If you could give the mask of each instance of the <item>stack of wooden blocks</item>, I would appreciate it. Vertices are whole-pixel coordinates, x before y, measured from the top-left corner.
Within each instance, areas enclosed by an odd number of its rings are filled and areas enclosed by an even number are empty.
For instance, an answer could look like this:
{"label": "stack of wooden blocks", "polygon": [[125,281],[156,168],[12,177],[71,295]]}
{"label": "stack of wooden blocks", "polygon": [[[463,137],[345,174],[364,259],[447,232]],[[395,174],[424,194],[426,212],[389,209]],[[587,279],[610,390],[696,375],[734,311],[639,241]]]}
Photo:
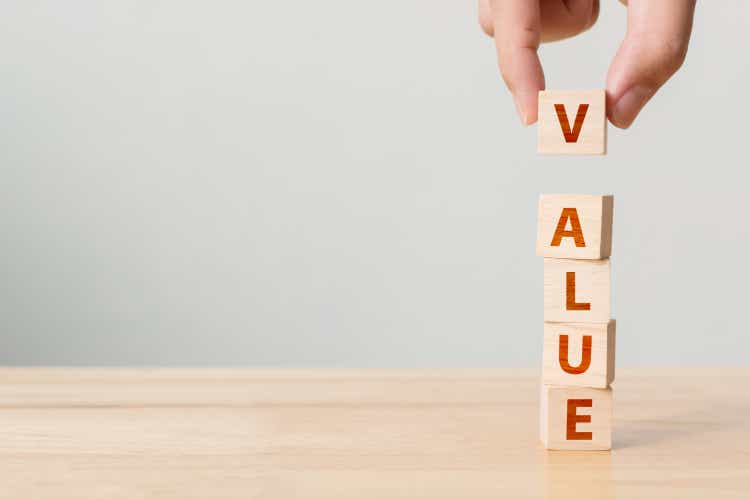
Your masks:
{"label": "stack of wooden blocks", "polygon": [[[541,195],[538,209],[537,255],[544,257],[544,336],[540,422],[541,439],[546,449],[581,450],[607,450],[611,448],[612,420],[612,384],[615,367],[615,323],[610,316],[610,258],[612,241],[613,197],[592,195]],[[604,91],[584,91],[580,92],[541,92],[539,99],[539,149],[541,153],[564,154],[604,154],[606,150],[606,124]],[[573,125],[569,123],[567,116],[576,116]]]}

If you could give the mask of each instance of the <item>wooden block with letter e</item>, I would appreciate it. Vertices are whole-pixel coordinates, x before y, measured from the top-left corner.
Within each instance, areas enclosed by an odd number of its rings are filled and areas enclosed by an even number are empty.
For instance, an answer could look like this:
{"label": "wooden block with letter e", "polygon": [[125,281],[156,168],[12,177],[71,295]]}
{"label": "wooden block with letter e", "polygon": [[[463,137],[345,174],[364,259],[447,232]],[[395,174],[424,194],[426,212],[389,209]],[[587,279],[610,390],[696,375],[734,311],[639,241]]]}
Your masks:
{"label": "wooden block with letter e", "polygon": [[610,319],[610,259],[598,260],[580,260],[544,258],[544,321],[549,322],[582,323],[607,323]]}
{"label": "wooden block with letter e", "polygon": [[543,385],[542,389],[540,409],[540,428],[541,440],[546,449],[559,450],[611,450],[612,418],[612,388],[601,389],[578,387],[570,387]]}
{"label": "wooden block with letter e", "polygon": [[605,91],[601,89],[595,90],[569,91],[540,91],[538,95],[538,152],[544,154],[597,155],[606,154],[607,128]]}
{"label": "wooden block with letter e", "polygon": [[537,234],[536,251],[537,255],[545,257],[577,259],[603,259],[611,256],[613,213],[613,195],[576,195],[542,194],[539,199],[537,222]]}
{"label": "wooden block with letter e", "polygon": [[605,388],[614,380],[615,370],[615,321],[610,319],[609,323],[544,323],[544,334],[542,384],[557,385]]}

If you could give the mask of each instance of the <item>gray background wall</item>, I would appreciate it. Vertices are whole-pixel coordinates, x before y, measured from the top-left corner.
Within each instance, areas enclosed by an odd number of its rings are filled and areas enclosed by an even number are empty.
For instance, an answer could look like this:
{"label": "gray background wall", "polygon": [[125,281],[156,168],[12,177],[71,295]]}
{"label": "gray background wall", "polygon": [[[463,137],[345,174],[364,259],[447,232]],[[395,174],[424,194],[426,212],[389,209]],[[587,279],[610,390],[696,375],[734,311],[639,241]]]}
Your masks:
{"label": "gray background wall", "polygon": [[[744,363],[750,348],[746,316],[748,295],[748,83],[747,32],[750,27],[750,1],[701,2],[688,62],[628,132],[610,128],[609,156],[602,158],[538,157],[534,127],[522,130],[497,73],[492,45],[478,30],[473,2],[402,1],[235,2],[131,1],[7,2],[0,17],[0,360],[1,364],[364,366],[524,366],[541,362],[542,261],[534,255],[536,197],[541,192],[615,193],[614,309],[618,324],[618,364]],[[625,29],[624,10],[614,1],[604,0],[599,24],[584,37],[542,48],[549,88],[601,88],[610,59]]]}

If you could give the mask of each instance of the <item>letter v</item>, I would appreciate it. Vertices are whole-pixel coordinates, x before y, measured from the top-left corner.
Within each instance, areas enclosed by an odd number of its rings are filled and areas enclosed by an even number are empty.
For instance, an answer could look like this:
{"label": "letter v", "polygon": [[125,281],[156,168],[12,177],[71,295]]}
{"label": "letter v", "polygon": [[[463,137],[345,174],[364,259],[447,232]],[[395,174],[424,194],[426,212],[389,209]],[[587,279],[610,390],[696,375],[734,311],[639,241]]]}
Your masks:
{"label": "letter v", "polygon": [[569,122],[564,104],[554,104],[557,115],[566,143],[576,143],[579,137],[582,127],[589,105],[587,104],[580,104],[576,115],[572,131],[571,131]]}

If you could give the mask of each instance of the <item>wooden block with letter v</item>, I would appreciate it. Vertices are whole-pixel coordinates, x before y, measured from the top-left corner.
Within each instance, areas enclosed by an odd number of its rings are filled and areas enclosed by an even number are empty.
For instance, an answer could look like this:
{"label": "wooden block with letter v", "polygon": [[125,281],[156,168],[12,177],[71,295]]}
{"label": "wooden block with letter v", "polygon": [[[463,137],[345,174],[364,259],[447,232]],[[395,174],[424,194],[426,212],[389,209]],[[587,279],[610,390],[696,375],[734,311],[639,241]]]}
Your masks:
{"label": "wooden block with letter v", "polygon": [[542,384],[601,388],[607,388],[615,378],[615,321],[611,320],[607,323],[544,323],[544,330]]}
{"label": "wooden block with letter v", "polygon": [[538,95],[538,152],[542,154],[595,155],[606,155],[607,129],[605,90],[601,89],[596,90],[568,91],[540,91]]}
{"label": "wooden block with letter v", "polygon": [[536,254],[544,257],[577,259],[605,259],[611,255],[613,214],[613,195],[542,194],[539,199],[537,221],[537,233]]}
{"label": "wooden block with letter v", "polygon": [[582,323],[607,323],[610,319],[610,259],[598,260],[580,260],[544,258],[544,322]]}
{"label": "wooden block with letter v", "polygon": [[576,387],[542,385],[540,412],[540,435],[545,448],[555,450],[611,450],[612,418],[612,392],[610,388],[603,389]]}

